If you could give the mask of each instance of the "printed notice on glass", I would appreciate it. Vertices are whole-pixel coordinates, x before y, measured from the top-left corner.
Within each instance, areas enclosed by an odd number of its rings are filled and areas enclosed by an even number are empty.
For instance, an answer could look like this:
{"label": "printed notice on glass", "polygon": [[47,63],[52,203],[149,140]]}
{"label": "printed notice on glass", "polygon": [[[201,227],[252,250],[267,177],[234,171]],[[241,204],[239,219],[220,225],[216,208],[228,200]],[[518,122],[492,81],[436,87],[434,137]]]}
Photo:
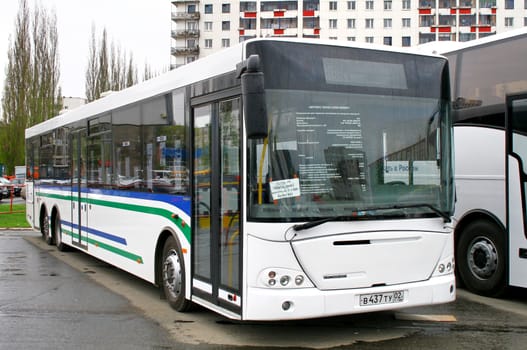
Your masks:
{"label": "printed notice on glass", "polygon": [[351,181],[360,181],[365,179],[362,129],[360,113],[347,106],[325,106],[311,105],[304,111],[296,112],[296,121],[298,144],[299,170],[302,194],[322,194],[335,191],[335,181],[340,181],[344,183]]}
{"label": "printed notice on glass", "polygon": [[298,178],[292,178],[294,179],[279,180],[270,182],[270,188],[273,201],[274,200],[278,200],[288,198],[296,197],[300,196],[300,183]]}

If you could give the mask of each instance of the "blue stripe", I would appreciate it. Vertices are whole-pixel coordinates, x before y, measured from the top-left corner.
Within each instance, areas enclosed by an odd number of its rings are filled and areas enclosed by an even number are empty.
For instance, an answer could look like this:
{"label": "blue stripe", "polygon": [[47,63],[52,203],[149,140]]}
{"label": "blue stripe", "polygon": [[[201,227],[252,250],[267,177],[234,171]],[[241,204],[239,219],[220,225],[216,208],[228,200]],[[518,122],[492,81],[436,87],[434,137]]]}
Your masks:
{"label": "blue stripe", "polygon": [[[127,245],[126,239],[112,234],[107,233],[97,230],[85,227],[86,226],[81,226],[81,230],[93,235],[97,236],[125,245]],[[79,225],[68,222],[64,220],[61,220],[61,224],[72,227],[74,229],[79,229]]]}

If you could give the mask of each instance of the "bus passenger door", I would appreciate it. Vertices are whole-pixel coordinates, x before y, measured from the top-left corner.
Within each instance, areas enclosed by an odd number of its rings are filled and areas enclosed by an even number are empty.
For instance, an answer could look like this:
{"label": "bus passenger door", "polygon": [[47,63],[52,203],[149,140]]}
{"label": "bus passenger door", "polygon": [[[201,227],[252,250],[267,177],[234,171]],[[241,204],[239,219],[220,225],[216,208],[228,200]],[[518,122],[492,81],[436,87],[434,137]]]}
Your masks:
{"label": "bus passenger door", "polygon": [[76,246],[86,250],[88,246],[86,229],[83,232],[82,228],[87,226],[87,202],[86,179],[86,130],[83,130],[73,133],[71,145],[72,149],[72,175],[71,198],[71,208],[72,212],[71,219],[71,229],[72,243]]}
{"label": "bus passenger door", "polygon": [[507,221],[509,236],[509,282],[511,286],[527,287],[527,207],[526,203],[527,185],[527,94],[507,96],[507,199]]}
{"label": "bus passenger door", "polygon": [[194,154],[193,179],[193,295],[236,315],[241,314],[241,290],[240,286],[241,266],[241,249],[240,216],[240,158],[240,98],[230,98],[209,104],[197,106],[193,111],[193,150]]}

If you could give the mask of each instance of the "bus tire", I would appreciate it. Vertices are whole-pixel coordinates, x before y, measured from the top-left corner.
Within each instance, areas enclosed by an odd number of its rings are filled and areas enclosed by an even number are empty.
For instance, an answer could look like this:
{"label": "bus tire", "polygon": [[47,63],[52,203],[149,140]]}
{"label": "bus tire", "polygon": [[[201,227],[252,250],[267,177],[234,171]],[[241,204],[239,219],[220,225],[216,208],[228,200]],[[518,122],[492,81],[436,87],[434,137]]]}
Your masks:
{"label": "bus tire", "polygon": [[62,237],[61,220],[59,212],[57,212],[54,219],[53,226],[53,235],[57,249],[62,252],[67,251],[67,247],[62,241]]}
{"label": "bus tire", "polygon": [[46,209],[42,209],[41,220],[41,231],[44,241],[49,245],[53,245],[54,242],[53,237],[50,226],[49,216]]}
{"label": "bus tire", "polygon": [[458,272],[465,286],[468,290],[477,294],[488,296],[498,296],[504,292],[506,285],[506,265],[505,242],[505,232],[496,224],[486,221],[481,220],[470,223],[461,231],[456,248],[456,263],[458,268]]}
{"label": "bus tire", "polygon": [[181,248],[179,243],[175,237],[169,236],[165,242],[161,262],[162,286],[164,294],[170,306],[174,309],[180,312],[190,311],[191,302],[185,298],[186,283],[185,274],[185,266]]}

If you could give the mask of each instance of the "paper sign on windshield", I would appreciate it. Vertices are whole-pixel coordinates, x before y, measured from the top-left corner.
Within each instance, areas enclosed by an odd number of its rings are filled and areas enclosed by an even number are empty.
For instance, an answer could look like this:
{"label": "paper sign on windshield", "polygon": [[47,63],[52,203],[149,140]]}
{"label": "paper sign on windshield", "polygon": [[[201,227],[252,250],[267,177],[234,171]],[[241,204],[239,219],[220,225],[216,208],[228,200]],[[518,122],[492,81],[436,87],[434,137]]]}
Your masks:
{"label": "paper sign on windshield", "polygon": [[300,183],[298,178],[293,178],[295,179],[290,179],[274,181],[270,182],[270,187],[271,193],[273,200],[277,200],[287,198],[296,197],[300,196]]}

